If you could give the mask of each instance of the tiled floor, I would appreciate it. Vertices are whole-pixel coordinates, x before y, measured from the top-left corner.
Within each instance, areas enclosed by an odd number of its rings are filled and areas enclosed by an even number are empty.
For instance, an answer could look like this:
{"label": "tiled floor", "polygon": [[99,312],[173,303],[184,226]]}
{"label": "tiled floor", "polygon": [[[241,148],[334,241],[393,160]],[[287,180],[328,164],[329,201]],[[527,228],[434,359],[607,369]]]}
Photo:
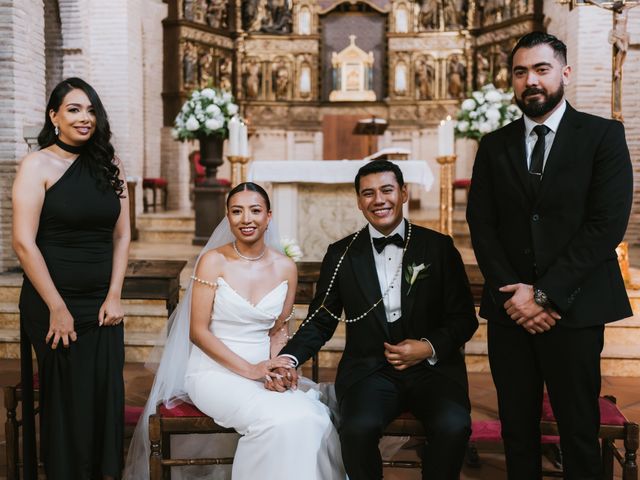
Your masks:
{"label": "tiled floor", "polygon": [[[602,393],[615,395],[623,412],[631,421],[640,422],[640,378],[630,377],[605,377],[602,383]],[[469,377],[473,419],[497,419],[497,409],[496,394],[489,373],[471,373]],[[506,478],[503,456],[499,445],[480,445],[481,468],[464,468],[461,480],[501,480]],[[126,400],[128,404],[141,405],[145,402],[153,377],[141,364],[130,364],[125,366]],[[17,360],[0,360],[0,385],[16,384],[19,376],[19,365]],[[385,480],[420,480],[419,471],[400,469],[385,469]],[[4,478],[6,466],[4,430],[0,435],[0,478]],[[321,371],[321,381],[330,381],[334,371]],[[401,451],[396,458],[413,458],[415,454],[411,451]],[[0,421],[5,422],[5,409],[0,407]],[[545,467],[551,468],[551,464],[545,459]]]}

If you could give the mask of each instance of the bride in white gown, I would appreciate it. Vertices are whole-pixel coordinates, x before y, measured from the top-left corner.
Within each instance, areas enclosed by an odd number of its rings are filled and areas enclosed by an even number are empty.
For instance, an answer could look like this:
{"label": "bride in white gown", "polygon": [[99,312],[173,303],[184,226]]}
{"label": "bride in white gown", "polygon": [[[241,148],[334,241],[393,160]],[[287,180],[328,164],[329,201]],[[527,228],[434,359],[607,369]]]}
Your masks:
{"label": "bride in white gown", "polygon": [[[241,436],[238,442],[231,473],[232,480],[252,480],[256,478],[287,480],[336,480],[345,478],[341,460],[339,440],[326,405],[320,401],[317,389],[276,392],[265,389],[264,382],[278,381],[274,367],[291,367],[285,357],[273,358],[286,340],[286,321],[292,312],[297,280],[295,263],[269,246],[277,246],[277,237],[267,230],[271,217],[269,198],[261,186],[248,182],[235,187],[227,198],[227,217],[216,230],[198,259],[194,274],[181,304],[172,319],[173,323],[145,411],[138,425],[130,448],[124,479],[148,479],[148,418],[160,401],[172,407],[178,400],[189,401],[222,426],[234,428]],[[213,478],[213,470],[200,470],[188,478]],[[220,478],[220,468],[214,478]]]}

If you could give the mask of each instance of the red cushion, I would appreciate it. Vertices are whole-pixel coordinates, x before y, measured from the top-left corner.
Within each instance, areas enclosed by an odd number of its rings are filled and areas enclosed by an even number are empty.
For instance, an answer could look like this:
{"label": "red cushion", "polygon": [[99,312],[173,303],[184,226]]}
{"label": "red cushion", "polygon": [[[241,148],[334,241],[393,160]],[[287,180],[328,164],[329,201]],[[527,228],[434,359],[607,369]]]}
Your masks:
{"label": "red cushion", "polygon": [[453,187],[456,188],[468,188],[471,184],[471,179],[458,179],[453,181]]}
{"label": "red cushion", "polygon": [[[618,408],[616,404],[604,397],[600,397],[599,399],[600,417],[601,415],[600,424],[603,425],[622,426],[628,421]],[[546,392],[543,399],[542,414],[542,420],[556,422],[555,418],[548,395]]]}
{"label": "red cushion", "polygon": [[137,423],[145,407],[125,405],[124,418],[125,425],[130,426],[135,426]]}
{"label": "red cushion", "polygon": [[206,417],[206,415],[190,403],[183,402],[170,409],[163,404],[158,407],[158,413],[163,416],[168,417]]}
{"label": "red cushion", "polygon": [[166,179],[162,178],[144,178],[143,181],[143,188],[163,187],[167,186],[168,183]]}
{"label": "red cushion", "polygon": [[192,158],[193,160],[195,171],[197,177],[204,177],[206,173],[206,170],[204,166],[200,163],[201,157],[200,153],[199,151],[195,151]]}
{"label": "red cushion", "polygon": [[472,432],[470,437],[470,441],[491,442],[498,442],[502,441],[501,434],[501,424],[499,420],[486,420],[482,421],[472,421]]}

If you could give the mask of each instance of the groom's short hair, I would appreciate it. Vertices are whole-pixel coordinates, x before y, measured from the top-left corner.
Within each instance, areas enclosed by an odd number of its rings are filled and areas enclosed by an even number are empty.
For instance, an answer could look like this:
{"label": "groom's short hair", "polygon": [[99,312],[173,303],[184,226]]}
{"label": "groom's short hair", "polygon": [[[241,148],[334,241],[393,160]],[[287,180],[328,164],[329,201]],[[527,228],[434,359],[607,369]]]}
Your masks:
{"label": "groom's short hair", "polygon": [[386,160],[373,160],[361,167],[358,171],[354,182],[356,193],[359,194],[360,180],[363,177],[372,174],[387,172],[393,172],[400,187],[404,185],[403,175],[401,169],[395,164]]}

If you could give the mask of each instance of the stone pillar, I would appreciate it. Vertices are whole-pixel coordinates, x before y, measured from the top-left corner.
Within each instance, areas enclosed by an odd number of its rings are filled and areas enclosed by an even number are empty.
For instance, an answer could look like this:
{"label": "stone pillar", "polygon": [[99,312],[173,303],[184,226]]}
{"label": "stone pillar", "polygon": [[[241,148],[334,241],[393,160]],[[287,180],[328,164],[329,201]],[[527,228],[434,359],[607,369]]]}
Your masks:
{"label": "stone pillar", "polygon": [[5,271],[19,266],[12,248],[11,224],[12,220],[11,189],[18,161],[27,153],[27,146],[23,139],[23,128],[27,126],[40,125],[44,119],[45,93],[44,17],[43,0],[10,0],[0,3],[0,30],[4,31],[3,40],[0,44],[0,105],[3,113],[0,117],[0,271]]}
{"label": "stone pillar", "polygon": [[190,192],[191,185],[190,178],[190,166],[188,158],[191,151],[195,147],[190,143],[182,143],[173,139],[171,135],[171,127],[163,127],[161,130],[161,148],[162,176],[168,180],[168,208],[171,210],[187,210],[191,209]]}

